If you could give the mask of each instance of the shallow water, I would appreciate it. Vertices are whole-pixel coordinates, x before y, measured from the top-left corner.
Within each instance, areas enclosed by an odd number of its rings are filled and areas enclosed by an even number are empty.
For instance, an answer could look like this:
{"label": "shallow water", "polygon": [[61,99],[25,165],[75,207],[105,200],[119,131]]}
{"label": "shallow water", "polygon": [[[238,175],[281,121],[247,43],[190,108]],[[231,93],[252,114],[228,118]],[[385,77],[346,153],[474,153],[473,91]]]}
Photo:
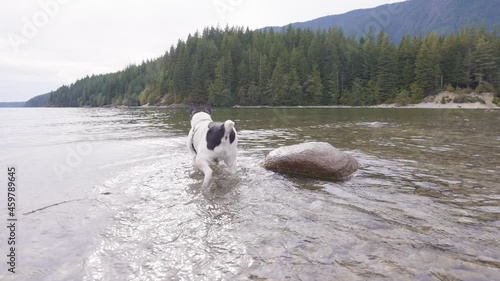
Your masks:
{"label": "shallow water", "polygon": [[[239,166],[237,175],[231,176],[221,167],[216,168],[214,182],[209,190],[201,190],[202,175],[193,172],[185,143],[189,126],[188,113],[184,110],[150,109],[0,109],[0,163],[18,167],[18,263],[16,276],[6,273],[5,258],[1,258],[0,280],[364,280],[500,280],[500,111],[468,110],[382,109],[217,109],[212,116],[218,120],[233,119],[239,132]],[[349,182],[337,183],[284,176],[264,170],[260,162],[269,151],[282,145],[299,143],[307,141],[325,141],[355,156],[363,166]],[[6,241],[0,241],[0,257],[7,254]],[[6,192],[1,192],[0,206],[6,205]],[[5,221],[7,211],[2,207],[1,220]],[[35,210],[58,203],[62,203],[42,210]]]}

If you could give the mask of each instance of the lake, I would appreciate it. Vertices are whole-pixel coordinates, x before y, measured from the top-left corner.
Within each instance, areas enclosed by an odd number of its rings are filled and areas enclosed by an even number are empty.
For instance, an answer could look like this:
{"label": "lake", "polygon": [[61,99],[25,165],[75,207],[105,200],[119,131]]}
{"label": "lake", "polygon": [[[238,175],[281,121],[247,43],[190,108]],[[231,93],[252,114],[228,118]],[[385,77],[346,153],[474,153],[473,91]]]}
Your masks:
{"label": "lake", "polygon": [[[0,280],[19,280],[500,280],[500,111],[419,109],[214,109],[214,120],[234,119],[239,135],[239,165],[237,175],[229,175],[221,166],[215,169],[213,185],[207,190],[200,189],[203,175],[194,172],[186,145],[189,122],[188,110],[150,109],[37,109],[21,108],[17,109],[0,109],[0,162],[3,166],[0,181],[5,188],[7,177],[5,166],[17,167],[17,262],[15,275],[7,272],[7,236],[2,233],[0,240]],[[261,162],[268,152],[281,146],[310,141],[324,141],[356,157],[362,166],[350,181],[334,182],[285,176],[262,169]],[[7,226],[6,189],[0,192],[0,218]]]}

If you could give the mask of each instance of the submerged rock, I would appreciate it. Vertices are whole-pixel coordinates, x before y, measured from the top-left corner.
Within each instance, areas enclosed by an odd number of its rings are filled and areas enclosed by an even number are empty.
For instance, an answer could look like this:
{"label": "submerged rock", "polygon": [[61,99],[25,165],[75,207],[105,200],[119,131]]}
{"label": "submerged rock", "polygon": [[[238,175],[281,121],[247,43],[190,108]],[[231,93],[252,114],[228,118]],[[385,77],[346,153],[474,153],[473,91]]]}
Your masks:
{"label": "submerged rock", "polygon": [[343,152],[329,144],[324,142],[311,142],[301,144],[281,147],[270,152],[264,161],[264,168],[277,172],[316,178],[335,180],[346,180],[360,167],[359,163],[353,156]]}

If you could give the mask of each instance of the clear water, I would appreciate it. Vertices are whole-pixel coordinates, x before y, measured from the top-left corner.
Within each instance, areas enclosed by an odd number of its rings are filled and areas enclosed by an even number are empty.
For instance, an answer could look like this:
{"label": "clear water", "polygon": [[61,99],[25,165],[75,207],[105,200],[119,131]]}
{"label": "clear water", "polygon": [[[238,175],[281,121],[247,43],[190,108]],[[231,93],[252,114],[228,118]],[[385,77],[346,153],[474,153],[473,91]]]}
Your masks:
{"label": "clear water", "polygon": [[[469,110],[381,109],[248,109],[214,110],[213,117],[218,120],[233,119],[240,133],[238,174],[232,177],[221,168],[216,169],[214,182],[209,190],[201,190],[202,175],[193,172],[185,143],[189,126],[188,113],[184,110],[150,109],[0,109],[0,162],[2,166],[15,165],[18,169],[18,262],[16,276],[6,272],[6,237],[0,244],[0,280],[500,280],[500,119],[500,111]],[[308,141],[325,141],[355,156],[363,166],[351,181],[339,183],[283,176],[263,169],[260,162],[269,151],[282,145],[299,143]],[[0,219],[6,222],[6,191],[0,191]],[[4,174],[0,179],[3,187],[6,179]]]}

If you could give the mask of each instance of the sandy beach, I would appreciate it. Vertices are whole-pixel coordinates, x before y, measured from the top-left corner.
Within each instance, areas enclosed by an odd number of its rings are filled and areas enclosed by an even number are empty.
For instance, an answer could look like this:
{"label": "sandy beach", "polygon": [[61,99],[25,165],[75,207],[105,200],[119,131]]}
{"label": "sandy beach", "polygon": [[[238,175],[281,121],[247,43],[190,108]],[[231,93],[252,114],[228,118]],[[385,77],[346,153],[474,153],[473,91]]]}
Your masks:
{"label": "sandy beach", "polygon": [[469,94],[469,96],[481,98],[486,102],[484,104],[479,102],[473,103],[455,103],[451,102],[443,104],[441,102],[443,98],[451,100],[460,95],[455,93],[449,92],[441,92],[440,94],[426,98],[426,100],[418,104],[412,104],[405,107],[412,108],[452,108],[475,109],[500,109],[499,107],[493,104],[494,94],[492,93],[487,93],[477,94],[475,93]]}

